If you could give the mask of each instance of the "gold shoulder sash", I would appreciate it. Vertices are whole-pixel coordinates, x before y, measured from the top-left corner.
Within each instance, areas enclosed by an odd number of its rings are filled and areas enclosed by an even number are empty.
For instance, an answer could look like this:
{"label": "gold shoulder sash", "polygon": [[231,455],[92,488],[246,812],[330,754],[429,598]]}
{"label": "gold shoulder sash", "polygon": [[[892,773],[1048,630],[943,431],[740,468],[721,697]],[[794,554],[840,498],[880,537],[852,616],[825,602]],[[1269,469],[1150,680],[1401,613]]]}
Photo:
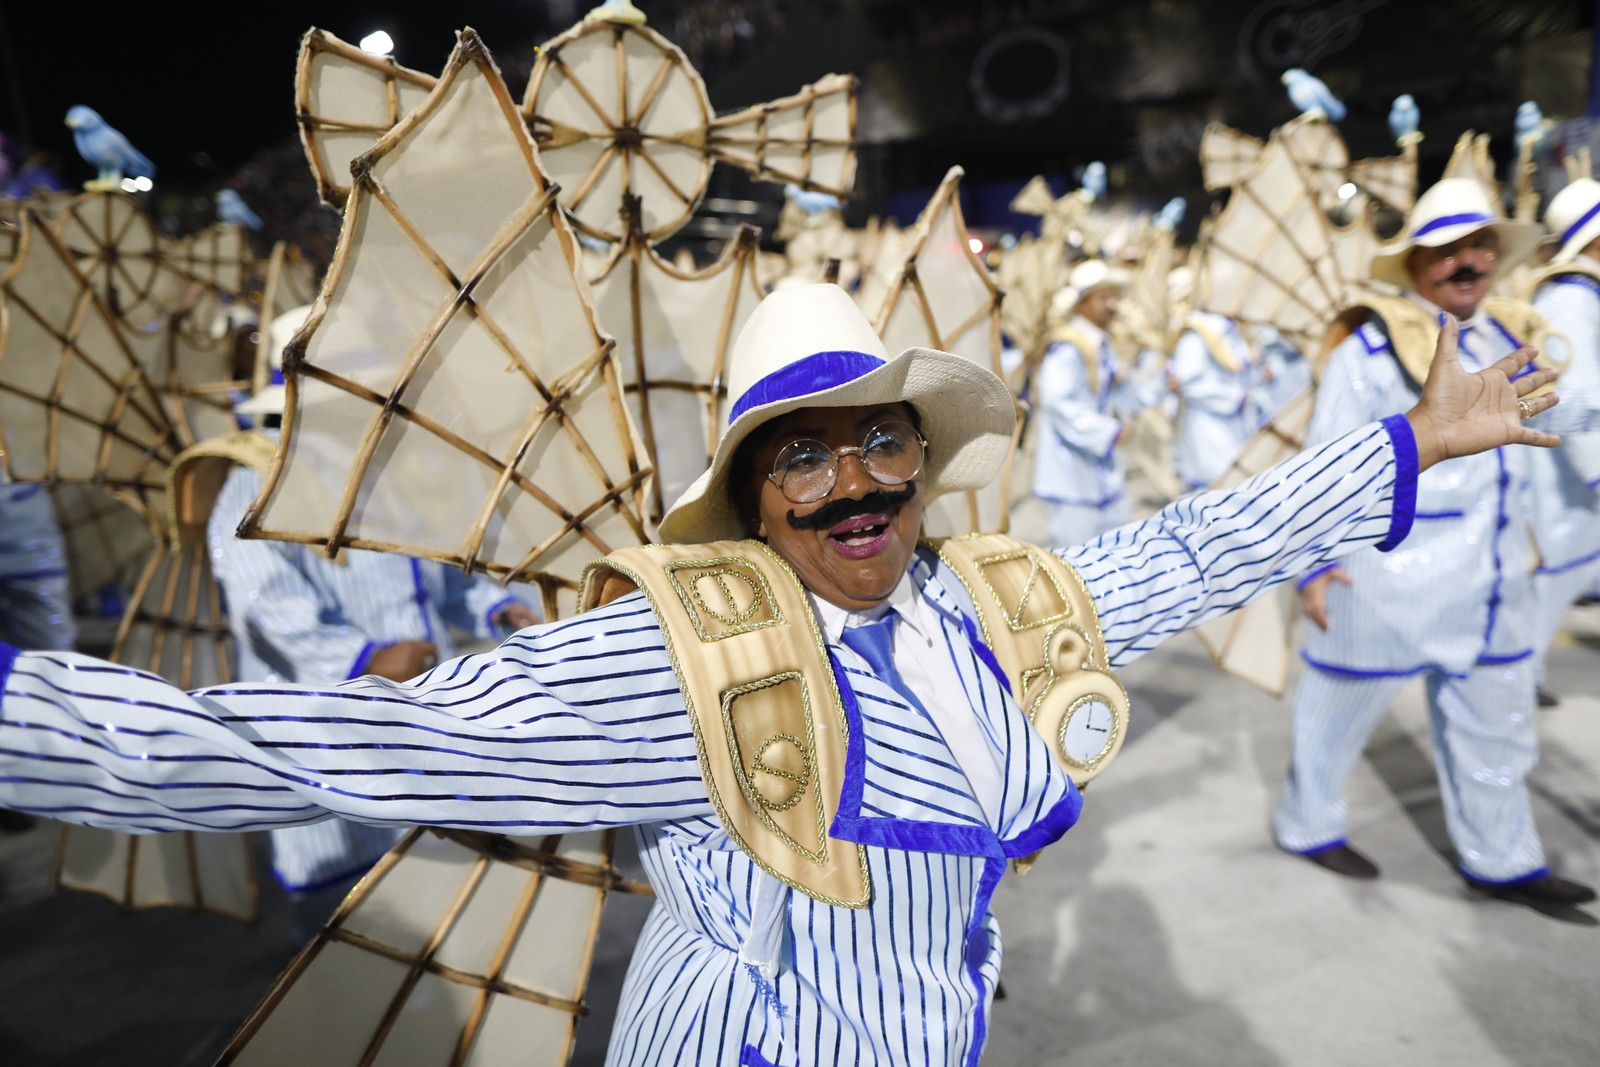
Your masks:
{"label": "gold shoulder sash", "polygon": [[1405,374],[1418,389],[1426,379],[1438,340],[1439,328],[1437,320],[1418,304],[1407,298],[1363,290],[1356,294],[1354,303],[1340,313],[1325,336],[1318,361],[1318,374],[1333,349],[1373,317],[1382,319],[1392,347]]}
{"label": "gold shoulder sash", "polygon": [[[1093,602],[1076,571],[1054,553],[1001,534],[975,534],[933,543],[941,558],[965,586],[976,609],[982,638],[996,656],[1029,720],[1048,742],[1058,764],[1081,786],[1103,771],[1119,751],[1126,733],[1130,704],[1126,691],[1108,668],[1107,654]],[[1087,751],[1077,731],[1104,731],[1103,743],[1097,752]]]}
{"label": "gold shoulder sash", "polygon": [[1190,315],[1185,322],[1185,327],[1195,333],[1202,341],[1215,362],[1231,373],[1237,373],[1242,369],[1239,361],[1225,337],[1209,322],[1197,315]]}
{"label": "gold shoulder sash", "polygon": [[1600,269],[1589,265],[1574,262],[1548,264],[1535,271],[1533,278],[1534,289],[1546,282],[1563,275],[1583,275],[1600,283]]}
{"label": "gold shoulder sash", "polygon": [[1099,376],[1098,345],[1087,337],[1082,331],[1064,325],[1053,329],[1047,339],[1048,343],[1064,342],[1070,344],[1079,351],[1084,363],[1084,372],[1091,392],[1098,395],[1099,387],[1098,374]]}
{"label": "gold shoulder sash", "polygon": [[203,537],[218,494],[230,468],[236,464],[250,467],[265,476],[276,451],[276,443],[259,433],[241,432],[201,442],[185,450],[174,459],[167,471],[169,529],[179,544],[191,544]]}
{"label": "gold shoulder sash", "polygon": [[620,550],[587,567],[583,581],[583,608],[597,607],[637,588],[644,591],[658,619],[695,734],[701,773],[714,808],[728,836],[763,870],[818,901],[848,907],[865,907],[871,894],[863,848],[828,836],[844,783],[848,726],[825,644],[802,585],[786,564],[758,541],[725,541],[696,545],[653,545]]}

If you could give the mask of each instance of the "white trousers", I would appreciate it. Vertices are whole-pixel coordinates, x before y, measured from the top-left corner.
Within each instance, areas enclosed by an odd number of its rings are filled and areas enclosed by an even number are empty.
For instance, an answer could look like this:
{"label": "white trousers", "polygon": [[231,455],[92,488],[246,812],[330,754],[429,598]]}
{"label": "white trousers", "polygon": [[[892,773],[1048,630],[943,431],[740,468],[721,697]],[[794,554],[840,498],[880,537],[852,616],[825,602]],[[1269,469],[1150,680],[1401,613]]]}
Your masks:
{"label": "white trousers", "polygon": [[[1544,871],[1544,853],[1532,818],[1525,778],[1537,760],[1533,678],[1528,660],[1509,665],[1474,668],[1464,680],[1429,671],[1425,676],[1435,761],[1447,827],[1463,872],[1485,881],[1510,882]],[[1406,677],[1349,678],[1307,667],[1301,676],[1293,709],[1291,767],[1273,822],[1277,842],[1289,851],[1306,852],[1345,841],[1348,831],[1348,806],[1344,792],[1350,773]]]}
{"label": "white trousers", "polygon": [[1067,548],[1086,544],[1108,531],[1128,522],[1128,503],[1125,495],[1105,505],[1080,505],[1050,502],[1048,506],[1048,532],[1052,548]]}

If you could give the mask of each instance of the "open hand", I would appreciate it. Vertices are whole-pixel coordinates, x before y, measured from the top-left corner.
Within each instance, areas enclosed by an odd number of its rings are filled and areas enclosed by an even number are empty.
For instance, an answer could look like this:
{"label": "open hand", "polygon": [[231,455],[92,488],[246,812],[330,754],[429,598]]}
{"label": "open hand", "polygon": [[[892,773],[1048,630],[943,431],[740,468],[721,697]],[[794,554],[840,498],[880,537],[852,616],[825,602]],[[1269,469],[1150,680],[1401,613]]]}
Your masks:
{"label": "open hand", "polygon": [[1327,590],[1334,580],[1348,586],[1352,584],[1350,577],[1342,568],[1336,566],[1310,579],[1300,587],[1302,606],[1307,616],[1319,629],[1326,630],[1329,622],[1327,603]]}
{"label": "open hand", "polygon": [[1535,349],[1524,347],[1475,374],[1462,368],[1457,352],[1458,326],[1454,318],[1446,315],[1430,370],[1419,401],[1406,415],[1416,436],[1421,470],[1443,459],[1474,454],[1512,443],[1551,448],[1561,442],[1558,436],[1531,429],[1525,423],[1517,401],[1525,396],[1530,418],[1554,406],[1559,400],[1553,393],[1533,398],[1528,395],[1556,378],[1555,372],[1549,368],[1515,377],[1537,355]]}

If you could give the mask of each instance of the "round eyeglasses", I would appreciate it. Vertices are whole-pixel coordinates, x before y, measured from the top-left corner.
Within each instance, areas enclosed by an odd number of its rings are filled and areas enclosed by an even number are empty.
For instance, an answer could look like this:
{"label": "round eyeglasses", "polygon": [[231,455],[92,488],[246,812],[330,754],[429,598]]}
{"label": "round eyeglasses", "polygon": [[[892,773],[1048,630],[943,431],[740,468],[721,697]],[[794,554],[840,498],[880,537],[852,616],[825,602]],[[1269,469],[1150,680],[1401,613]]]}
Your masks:
{"label": "round eyeglasses", "polygon": [[836,483],[839,464],[843,456],[855,455],[873,480],[885,486],[899,486],[915,478],[923,468],[926,442],[909,423],[896,421],[877,425],[867,432],[860,445],[834,449],[823,442],[812,439],[799,439],[786,444],[778,453],[768,478],[792,504],[810,503],[826,498]]}

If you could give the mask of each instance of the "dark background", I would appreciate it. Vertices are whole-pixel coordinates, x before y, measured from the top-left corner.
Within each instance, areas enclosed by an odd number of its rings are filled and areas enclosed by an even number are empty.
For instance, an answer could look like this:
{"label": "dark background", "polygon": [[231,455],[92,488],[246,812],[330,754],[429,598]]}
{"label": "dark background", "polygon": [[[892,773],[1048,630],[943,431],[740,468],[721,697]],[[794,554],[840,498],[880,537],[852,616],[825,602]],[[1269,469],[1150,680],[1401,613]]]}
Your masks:
{"label": "dark background", "polygon": [[[1294,115],[1277,75],[1292,65],[1319,75],[1350,107],[1341,128],[1355,157],[1393,152],[1385,118],[1394,95],[1412,92],[1423,115],[1422,179],[1436,178],[1459,132],[1489,131],[1497,160],[1509,157],[1516,104],[1534,98],[1555,121],[1583,117],[1589,105],[1595,6],[1594,0],[1198,0],[742,0],[641,0],[652,26],[691,54],[719,112],[781,96],[830,71],[852,71],[863,78],[860,168],[849,221],[887,212],[908,223],[949,165],[965,166],[964,205],[973,226],[1016,229],[1032,221],[1008,215],[1004,207],[1021,183],[1041,172],[1065,191],[1092,159],[1109,163],[1113,195],[1146,210],[1177,194],[1190,198],[1190,228],[1208,204],[1194,156],[1206,122],[1221,120],[1260,136]],[[402,65],[438,72],[461,25],[477,28],[519,96],[538,43],[568,27],[589,5],[571,0],[477,0],[467,3],[282,3],[217,6],[208,17],[179,17],[173,5],[136,5],[104,9],[0,0],[1,128],[11,148],[33,146],[69,187],[90,176],[61,120],[72,103],[89,103],[157,163],[151,206],[164,230],[186,232],[210,221],[211,196],[224,185],[240,189],[277,235],[302,241],[331,240],[337,219],[318,207],[295,132],[291,86],[300,35],[313,24],[353,43],[375,28],[391,32]],[[759,202],[751,220],[771,227],[782,193],[720,166],[709,195]]]}

